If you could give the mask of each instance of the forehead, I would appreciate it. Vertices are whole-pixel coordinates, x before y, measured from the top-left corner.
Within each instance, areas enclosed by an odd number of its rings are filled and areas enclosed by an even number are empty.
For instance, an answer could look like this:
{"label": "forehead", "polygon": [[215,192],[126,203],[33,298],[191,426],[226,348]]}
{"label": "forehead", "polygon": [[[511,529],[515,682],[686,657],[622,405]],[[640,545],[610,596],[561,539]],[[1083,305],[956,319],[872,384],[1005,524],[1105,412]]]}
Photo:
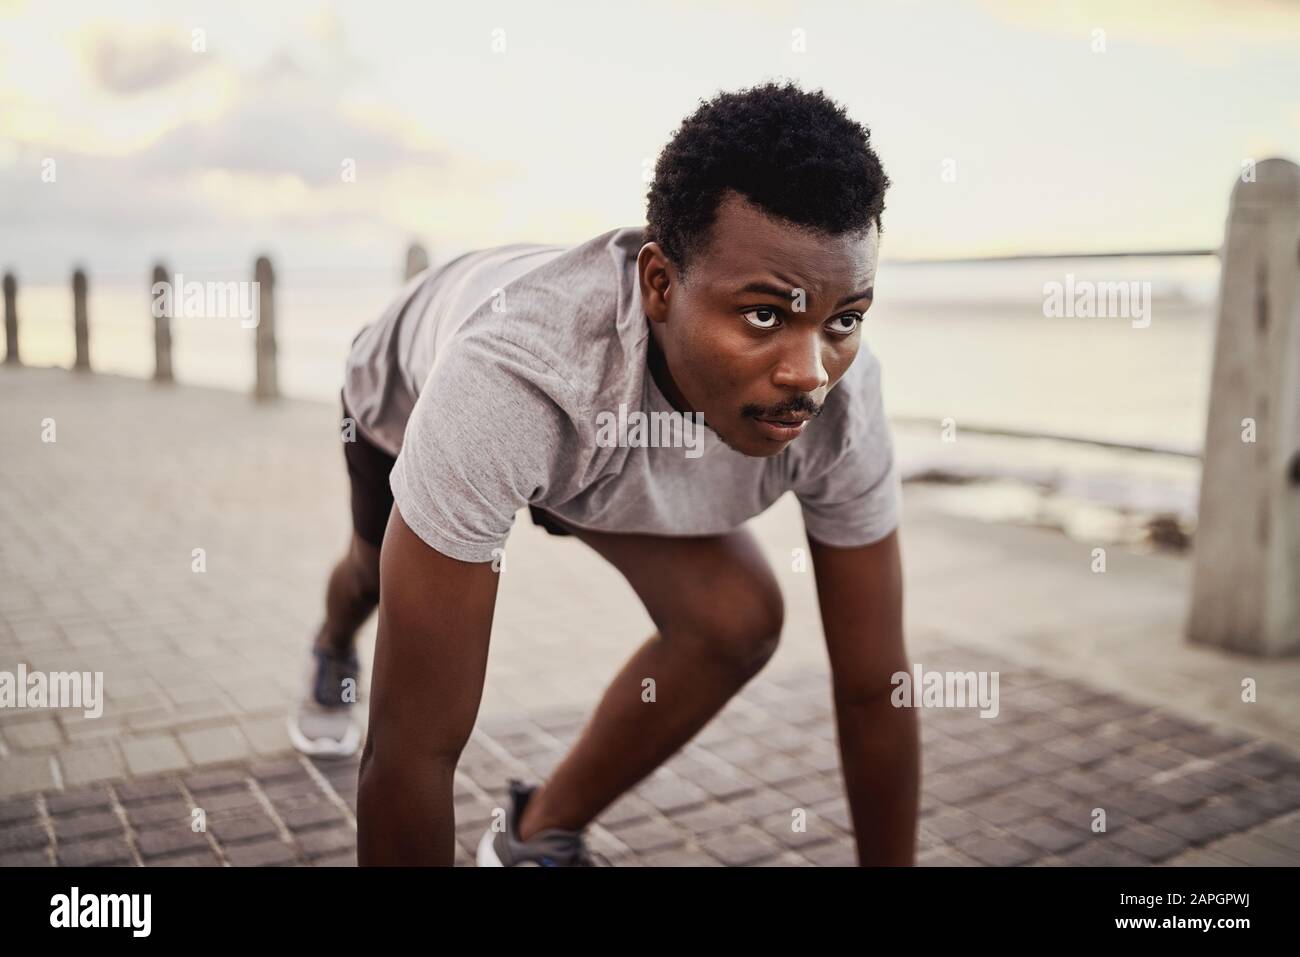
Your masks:
{"label": "forehead", "polygon": [[707,284],[729,283],[762,274],[781,278],[790,285],[814,288],[847,286],[870,287],[874,281],[878,257],[878,234],[874,223],[865,231],[831,236],[770,216],[739,194],[731,192],[721,202],[706,246],[696,252],[691,264],[691,273],[698,273]]}

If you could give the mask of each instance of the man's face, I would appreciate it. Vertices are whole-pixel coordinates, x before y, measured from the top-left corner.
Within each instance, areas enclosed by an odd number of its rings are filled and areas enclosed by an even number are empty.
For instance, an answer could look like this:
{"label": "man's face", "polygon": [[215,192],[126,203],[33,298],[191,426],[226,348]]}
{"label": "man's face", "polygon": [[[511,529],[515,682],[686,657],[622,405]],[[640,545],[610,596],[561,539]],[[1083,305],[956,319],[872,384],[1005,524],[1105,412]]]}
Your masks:
{"label": "man's face", "polygon": [[686,283],[656,244],[646,244],[639,257],[642,297],[655,341],[667,364],[674,401],[698,412],[728,446],[748,456],[772,456],[800,435],[857,355],[862,320],[872,300],[879,242],[874,226],[862,233],[833,236],[808,231],[770,217],[737,193],[729,193],[720,205],[707,248],[695,253]]}

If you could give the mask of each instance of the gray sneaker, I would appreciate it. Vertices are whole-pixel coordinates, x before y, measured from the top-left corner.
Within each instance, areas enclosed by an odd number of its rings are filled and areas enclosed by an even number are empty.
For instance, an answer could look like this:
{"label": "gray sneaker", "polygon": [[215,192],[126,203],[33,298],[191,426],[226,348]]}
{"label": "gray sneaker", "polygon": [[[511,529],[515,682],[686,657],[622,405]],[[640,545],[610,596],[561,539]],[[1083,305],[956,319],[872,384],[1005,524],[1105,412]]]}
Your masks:
{"label": "gray sneaker", "polygon": [[476,857],[478,867],[525,866],[556,867],[597,865],[597,857],[587,849],[582,832],[551,828],[542,830],[526,841],[519,840],[517,824],[529,799],[538,788],[534,785],[526,785],[516,779],[511,779],[505,815],[505,831],[494,831],[490,826],[478,845]]}
{"label": "gray sneaker", "polygon": [[361,743],[361,727],[356,715],[356,694],[359,684],[359,663],[354,653],[334,654],[313,648],[306,692],[295,713],[289,716],[287,727],[291,743],[302,754],[319,757],[347,757],[356,753]]}

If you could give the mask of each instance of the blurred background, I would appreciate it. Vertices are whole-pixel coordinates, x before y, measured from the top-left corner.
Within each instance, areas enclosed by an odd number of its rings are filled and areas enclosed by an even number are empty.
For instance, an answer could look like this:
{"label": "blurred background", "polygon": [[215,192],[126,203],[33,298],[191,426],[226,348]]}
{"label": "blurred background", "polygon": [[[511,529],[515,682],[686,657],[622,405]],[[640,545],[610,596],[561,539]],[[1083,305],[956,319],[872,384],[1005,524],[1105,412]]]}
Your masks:
{"label": "blurred background", "polygon": [[[909,473],[952,471],[957,460],[926,457],[935,424],[950,415],[967,426],[1158,447],[1181,455],[1135,456],[1085,445],[975,438],[963,447],[964,475],[1031,477],[1080,499],[1052,519],[1088,535],[1126,533],[1083,501],[1194,520],[1195,455],[1203,442],[1220,240],[1230,187],[1247,159],[1300,154],[1300,5],[1267,1],[1148,4],[997,1],[912,4],[668,3],[652,10],[589,2],[544,9],[524,2],[447,5],[288,3],[61,5],[56,16],[42,4],[0,1],[0,250],[22,285],[21,351],[27,364],[72,364],[70,271],[79,264],[89,273],[92,364],[100,371],[147,377],[152,370],[148,277],[156,260],[194,280],[249,279],[254,256],[268,254],[277,268],[281,387],[288,395],[327,399],[337,395],[347,343],[395,291],[407,242],[420,241],[435,263],[470,248],[514,242],[576,243],[613,227],[643,222],[645,187],[658,149],[702,97],[780,76],[825,89],[869,128],[890,176],[882,266],[867,339],[883,360],[887,401]],[[228,322],[193,320],[172,323],[177,379],[244,391],[252,384],[251,331]],[[1043,283],[1066,278],[1151,282],[1153,325],[1140,330],[1119,319],[1043,319]],[[960,496],[961,507],[997,514],[1042,513],[1040,497],[988,485]],[[945,262],[1021,255],[1174,252],[1197,255],[1072,260]],[[55,160],[56,182],[41,181],[45,160]],[[1068,480],[1050,464],[1073,462]]]}

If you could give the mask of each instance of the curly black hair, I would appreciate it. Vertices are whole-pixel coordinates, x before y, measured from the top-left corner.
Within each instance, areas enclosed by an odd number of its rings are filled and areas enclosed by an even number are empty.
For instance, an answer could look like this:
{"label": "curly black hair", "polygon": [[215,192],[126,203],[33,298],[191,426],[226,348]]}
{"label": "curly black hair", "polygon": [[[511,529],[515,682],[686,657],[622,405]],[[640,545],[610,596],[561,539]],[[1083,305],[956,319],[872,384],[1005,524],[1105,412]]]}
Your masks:
{"label": "curly black hair", "polygon": [[692,255],[706,243],[724,192],[734,190],[769,214],[832,236],[866,229],[874,221],[879,232],[885,192],[890,182],[869,142],[870,130],[853,120],[819,89],[808,93],[791,82],[770,82],[750,88],[718,94],[685,119],[658,157],[647,199],[647,241],[656,241],[684,276]]}

